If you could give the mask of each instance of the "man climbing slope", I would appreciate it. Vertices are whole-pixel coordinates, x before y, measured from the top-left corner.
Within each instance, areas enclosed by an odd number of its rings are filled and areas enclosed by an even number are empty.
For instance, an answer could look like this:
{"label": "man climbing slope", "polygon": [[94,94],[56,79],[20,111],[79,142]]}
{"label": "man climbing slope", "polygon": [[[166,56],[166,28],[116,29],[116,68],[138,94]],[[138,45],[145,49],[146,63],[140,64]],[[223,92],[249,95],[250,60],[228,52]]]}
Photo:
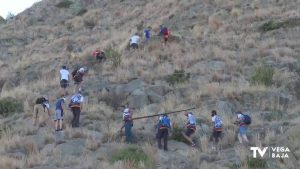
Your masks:
{"label": "man climbing slope", "polygon": [[49,102],[47,97],[43,96],[38,98],[37,98],[35,102],[34,108],[33,121],[33,125],[36,126],[36,124],[39,128],[40,126],[40,113],[43,112],[47,111],[48,117],[49,120],[51,116],[50,109],[50,107]]}
{"label": "man climbing slope", "polygon": [[196,129],[196,119],[194,115],[193,116],[192,112],[186,112],[183,114],[187,117],[187,121],[185,127],[186,125],[186,131],[184,132],[182,132],[183,137],[189,142],[192,147],[196,146],[194,145],[196,144],[192,141],[191,136],[195,133]]}
{"label": "man climbing slope", "polygon": [[69,84],[70,75],[69,71],[68,71],[66,66],[62,66],[62,69],[60,71],[60,85],[63,90],[65,95],[66,95],[68,94],[66,89]]}
{"label": "man climbing slope", "polygon": [[123,111],[123,119],[125,130],[126,142],[128,143],[132,143],[132,132],[131,130],[133,126],[132,116],[132,112],[129,108],[125,108]]}
{"label": "man climbing slope", "polygon": [[55,127],[56,131],[55,129],[56,133],[58,131],[63,131],[62,124],[63,126],[63,116],[65,104],[65,100],[66,100],[64,93],[56,102],[55,113]]}
{"label": "man climbing slope", "polygon": [[82,90],[83,89],[79,88],[78,92],[72,96],[70,101],[69,106],[70,107],[73,114],[72,125],[73,128],[79,127],[79,125],[80,115],[83,108],[84,97],[82,95]]}
{"label": "man climbing slope", "polygon": [[158,129],[157,137],[158,143],[159,150],[160,149],[162,149],[161,139],[165,140],[164,141],[164,150],[167,151],[168,151],[168,143],[169,131],[171,128],[171,122],[169,117],[167,117],[169,116],[165,114],[163,115],[159,118],[159,121],[157,125]]}
{"label": "man climbing slope", "polygon": [[81,67],[76,69],[72,72],[72,75],[74,82],[76,86],[75,88],[75,92],[78,91],[81,86],[80,86],[83,80],[83,76],[87,73],[87,68],[85,67]]}

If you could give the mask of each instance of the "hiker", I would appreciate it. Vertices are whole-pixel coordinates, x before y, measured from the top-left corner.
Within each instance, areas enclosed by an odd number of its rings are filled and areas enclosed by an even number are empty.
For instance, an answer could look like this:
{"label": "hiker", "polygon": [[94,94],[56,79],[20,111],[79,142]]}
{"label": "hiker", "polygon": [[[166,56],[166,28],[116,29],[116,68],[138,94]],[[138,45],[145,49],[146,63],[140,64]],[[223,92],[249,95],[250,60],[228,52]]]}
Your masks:
{"label": "hiker", "polygon": [[104,51],[97,49],[98,50],[94,51],[92,55],[96,58],[97,61],[101,62],[106,60],[106,56]]}
{"label": "hiker", "polygon": [[55,130],[56,132],[61,131],[63,131],[62,124],[63,126],[63,116],[65,105],[65,101],[66,99],[64,94],[62,94],[60,98],[56,101],[55,116]]}
{"label": "hiker", "polygon": [[130,47],[133,49],[138,49],[139,47],[139,42],[140,38],[137,33],[133,35],[130,39]]}
{"label": "hiker", "polygon": [[195,146],[195,143],[192,141],[191,136],[195,133],[196,129],[196,119],[194,115],[193,116],[192,112],[184,112],[184,114],[187,118],[187,121],[185,127],[186,125],[186,131],[184,132],[182,132],[183,137],[190,143],[193,148]]}
{"label": "hiker", "polygon": [[236,122],[235,120],[234,124],[239,125],[239,129],[238,138],[240,143],[243,144],[244,142],[248,144],[249,142],[249,141],[246,134],[247,133],[247,129],[250,124],[251,124],[251,120],[250,116],[243,113],[239,111],[235,113],[237,114],[237,115]]}
{"label": "hiker", "polygon": [[66,66],[62,66],[62,69],[60,71],[60,84],[61,88],[63,88],[65,94],[67,95],[67,93],[66,89],[69,84],[70,75],[69,71],[68,71]]}
{"label": "hiker", "polygon": [[49,101],[48,101],[47,97],[44,96],[42,97],[37,98],[34,106],[33,124],[34,126],[38,125],[38,127],[40,127],[39,116],[40,114],[39,113],[43,111],[43,112],[47,111],[48,116],[49,120],[51,116],[50,109]]}
{"label": "hiker", "polygon": [[132,143],[132,134],[131,129],[133,126],[132,116],[132,112],[129,108],[125,108],[123,111],[123,118],[125,130],[126,140],[127,143]]}
{"label": "hiker", "polygon": [[149,43],[151,36],[151,29],[152,29],[150,26],[148,27],[144,30],[145,42],[145,43]]}
{"label": "hiker", "polygon": [[79,127],[80,114],[83,108],[84,97],[82,95],[82,90],[83,89],[79,88],[78,92],[72,96],[70,101],[69,106],[70,107],[73,114],[72,125],[73,128]]}
{"label": "hiker", "polygon": [[221,119],[217,114],[216,110],[212,110],[211,114],[212,120],[212,126],[213,130],[212,134],[210,138],[210,141],[213,141],[216,146],[220,140],[221,140],[223,127],[223,123]]}
{"label": "hiker", "polygon": [[167,151],[168,151],[168,143],[169,129],[171,129],[171,125],[170,118],[168,117],[169,116],[165,114],[159,118],[159,121],[157,125],[158,130],[157,133],[158,148],[161,149],[162,149],[161,141],[162,137],[164,141],[164,150]]}
{"label": "hiker", "polygon": [[76,86],[75,89],[75,91],[78,91],[80,87],[81,82],[83,81],[83,77],[87,71],[87,68],[81,67],[76,69],[72,72],[72,76]]}
{"label": "hiker", "polygon": [[167,27],[163,26],[161,26],[160,34],[163,38],[164,45],[167,45],[168,40],[170,35],[170,31]]}

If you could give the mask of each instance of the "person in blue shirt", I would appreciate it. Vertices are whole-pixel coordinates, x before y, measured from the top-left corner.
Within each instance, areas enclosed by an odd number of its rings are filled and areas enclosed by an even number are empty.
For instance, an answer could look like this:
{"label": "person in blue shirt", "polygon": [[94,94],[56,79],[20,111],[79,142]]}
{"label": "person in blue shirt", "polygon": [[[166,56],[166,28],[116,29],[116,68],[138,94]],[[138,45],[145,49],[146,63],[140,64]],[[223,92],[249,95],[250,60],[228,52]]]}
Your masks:
{"label": "person in blue shirt", "polygon": [[144,30],[145,42],[146,43],[148,43],[150,41],[151,35],[151,29],[152,29],[150,26],[148,27]]}
{"label": "person in blue shirt", "polygon": [[169,131],[171,128],[171,123],[170,119],[167,114],[165,114],[159,118],[159,121],[157,125],[158,131],[157,130],[157,135],[158,145],[159,149],[162,149],[161,139],[163,139],[164,145],[164,150],[167,151],[168,151],[168,143]]}
{"label": "person in blue shirt", "polygon": [[65,97],[63,93],[60,98],[56,101],[55,112],[55,127],[56,131],[55,129],[56,133],[58,131],[62,131],[63,129],[62,130],[63,116],[63,112],[65,105],[64,106],[65,102]]}

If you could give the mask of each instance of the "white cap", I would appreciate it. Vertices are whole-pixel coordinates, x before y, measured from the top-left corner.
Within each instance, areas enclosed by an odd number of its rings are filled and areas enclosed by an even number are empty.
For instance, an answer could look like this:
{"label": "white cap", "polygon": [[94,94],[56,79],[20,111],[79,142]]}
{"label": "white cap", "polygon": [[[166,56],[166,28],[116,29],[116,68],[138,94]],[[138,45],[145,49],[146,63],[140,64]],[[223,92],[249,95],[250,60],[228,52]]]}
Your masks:
{"label": "white cap", "polygon": [[126,107],[123,112],[126,113],[130,112],[129,111],[128,107],[127,109]]}
{"label": "white cap", "polygon": [[84,68],[80,68],[78,71],[82,73],[85,71]]}

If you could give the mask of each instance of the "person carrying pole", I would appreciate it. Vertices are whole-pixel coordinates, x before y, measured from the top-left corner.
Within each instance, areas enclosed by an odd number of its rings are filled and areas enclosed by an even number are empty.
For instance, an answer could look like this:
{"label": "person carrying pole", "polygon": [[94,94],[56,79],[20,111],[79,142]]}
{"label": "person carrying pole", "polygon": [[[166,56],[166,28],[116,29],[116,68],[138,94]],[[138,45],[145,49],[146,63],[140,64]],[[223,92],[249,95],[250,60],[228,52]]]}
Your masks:
{"label": "person carrying pole", "polygon": [[132,132],[131,130],[133,126],[132,113],[132,112],[129,108],[125,108],[123,112],[123,119],[125,130],[126,142],[128,143],[132,143]]}

